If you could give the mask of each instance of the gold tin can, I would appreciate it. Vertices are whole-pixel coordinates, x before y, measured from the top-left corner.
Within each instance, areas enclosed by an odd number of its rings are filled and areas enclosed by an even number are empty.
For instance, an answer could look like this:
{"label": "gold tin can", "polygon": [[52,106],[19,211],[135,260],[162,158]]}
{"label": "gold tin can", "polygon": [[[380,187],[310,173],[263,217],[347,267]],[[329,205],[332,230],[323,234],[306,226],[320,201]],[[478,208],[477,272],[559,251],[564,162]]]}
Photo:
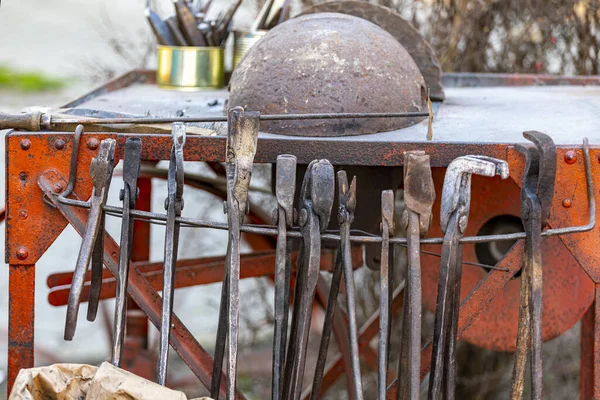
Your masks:
{"label": "gold tin can", "polygon": [[233,70],[235,68],[249,49],[264,36],[268,32],[265,30],[260,30],[251,32],[247,31],[234,31],[234,45],[233,66]]}
{"label": "gold tin can", "polygon": [[160,45],[158,49],[157,85],[162,88],[184,90],[218,89],[224,87],[224,49],[221,47],[200,47],[166,46]]}

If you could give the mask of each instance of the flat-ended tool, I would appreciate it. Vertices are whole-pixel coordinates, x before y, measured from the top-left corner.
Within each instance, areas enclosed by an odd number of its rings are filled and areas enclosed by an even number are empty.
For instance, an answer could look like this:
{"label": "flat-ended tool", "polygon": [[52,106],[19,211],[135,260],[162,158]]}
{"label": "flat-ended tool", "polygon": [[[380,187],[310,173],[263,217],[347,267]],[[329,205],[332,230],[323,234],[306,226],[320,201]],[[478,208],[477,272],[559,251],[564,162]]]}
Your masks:
{"label": "flat-ended tool", "polygon": [[188,44],[178,24],[177,17],[173,15],[165,19],[165,23],[168,27],[173,37],[174,45],[179,46],[187,46]]}
{"label": "flat-ended tool", "polygon": [[140,175],[141,153],[141,139],[137,138],[128,138],[125,144],[123,171],[123,188],[120,192],[120,199],[123,203],[122,222],[121,229],[119,263],[119,273],[116,282],[116,295],[115,310],[113,328],[113,338],[111,363],[120,368],[122,355],[126,324],[127,302],[127,292],[129,265],[133,239],[134,219],[130,212],[135,209],[138,193],[137,182]]}
{"label": "flat-ended tool", "polygon": [[98,246],[103,246],[99,236],[103,236],[104,207],[106,203],[114,165],[114,153],[117,142],[113,139],[106,139],[101,142],[98,156],[92,159],[90,170],[93,186],[92,195],[90,199],[91,204],[86,229],[80,249],[71,285],[68,301],[64,338],[66,340],[72,340],[76,329],[78,312],[86,273],[91,262],[100,263],[100,279],[102,275],[102,255],[103,247],[98,250]]}
{"label": "flat-ended tool", "polygon": [[223,282],[215,351],[213,373],[211,385],[211,397],[218,400],[219,388],[226,340],[228,345],[227,380],[227,400],[234,399],[236,391],[237,364],[239,324],[239,290],[240,268],[240,227],[246,214],[249,210],[248,191],[251,178],[253,161],[256,152],[259,126],[259,112],[247,112],[241,107],[234,107],[228,111],[228,133],[226,151],[227,199],[224,207],[228,221],[229,231],[225,274]]}
{"label": "flat-ended tool", "polygon": [[393,236],[395,230],[394,219],[394,192],[391,190],[386,190],[381,193],[382,222],[380,227],[382,235],[380,266],[380,318],[378,348],[378,399],[382,400],[386,399],[387,391],[388,349],[390,328],[391,310],[390,305],[392,288],[390,284],[392,273],[390,270],[393,264],[390,260],[389,254],[390,244],[390,237]]}
{"label": "flat-ended tool", "polygon": [[184,204],[183,198],[184,180],[184,164],[183,151],[186,139],[186,126],[181,123],[174,123],[172,131],[172,145],[169,164],[167,185],[168,195],[165,201],[165,208],[167,212],[167,218],[165,228],[164,260],[162,302],[162,309],[158,368],[157,375],[157,382],[162,385],[166,385],[169,343],[173,305],[174,290],[175,286],[174,282],[179,240],[180,224],[177,220],[181,215]]}
{"label": "flat-ended tool", "polygon": [[296,157],[292,155],[278,155],[276,166],[276,182],[275,191],[277,202],[275,221],[278,226],[275,267],[274,312],[274,331],[272,377],[272,400],[282,399],[283,370],[285,361],[290,294],[291,260],[292,240],[287,238],[287,229],[292,227],[294,220],[294,209],[293,205],[296,183]]}
{"label": "flat-ended tool", "polygon": [[197,27],[197,21],[194,15],[184,0],[174,0],[173,3],[179,26],[189,46],[208,46],[204,36]]}
{"label": "flat-ended tool", "polygon": [[525,254],[521,277],[519,319],[517,335],[517,344],[511,391],[511,400],[522,399],[525,382],[525,373],[529,345],[531,345],[530,359],[532,400],[541,400],[543,396],[542,383],[543,374],[542,363],[542,229],[548,225],[554,191],[554,186],[556,171],[556,150],[554,142],[548,135],[535,131],[523,132],[524,137],[533,142],[534,146],[515,145],[516,149],[525,156],[526,168],[523,178],[521,194],[521,217],[526,234],[525,245]]}
{"label": "flat-ended tool", "polygon": [[349,186],[346,171],[337,171],[339,204],[338,211],[338,219],[340,226],[340,242],[334,268],[322,333],[310,399],[315,400],[319,398],[329,343],[334,321],[334,315],[337,305],[337,298],[343,271],[345,279],[348,321],[352,375],[351,390],[351,399],[363,399],[362,380],[361,380],[356,313],[355,292],[350,245],[350,227],[354,219],[354,214],[356,207],[356,177]]}
{"label": "flat-ended tool", "polygon": [[460,287],[462,271],[462,246],[459,241],[463,236],[467,226],[470,206],[471,184],[471,174],[493,177],[499,175],[503,180],[509,176],[508,165],[506,161],[483,156],[464,156],[455,159],[448,165],[442,191],[440,223],[441,228],[445,235],[443,240],[440,265],[432,350],[431,371],[429,386],[429,400],[436,400],[442,398],[449,400],[453,400],[456,380],[456,345],[458,326],[458,318],[460,307]]}
{"label": "flat-ended tool", "polygon": [[422,304],[420,250],[420,238],[426,234],[432,222],[432,208],[435,197],[434,184],[430,164],[430,157],[422,151],[411,151],[404,154],[404,190],[405,210],[402,216],[402,222],[407,233],[407,251],[408,267],[402,319],[402,332],[398,373],[399,383],[397,394],[397,400],[418,400],[420,396],[421,335],[421,316]]}
{"label": "flat-ended tool", "polygon": [[155,12],[148,6],[145,9],[145,15],[152,30],[156,38],[159,45],[163,45],[172,46],[178,45],[177,41],[171,30],[166,22],[161,19],[159,15]]}
{"label": "flat-ended tool", "polygon": [[320,234],[325,231],[330,219],[334,196],[334,168],[328,160],[314,160],[309,164],[303,180],[300,196],[299,224],[302,237],[300,252],[301,256],[297,271],[291,330],[285,364],[284,389],[283,398],[291,400],[299,400],[301,393],[304,374],[313,303],[319,276],[319,269],[321,249],[321,239]]}

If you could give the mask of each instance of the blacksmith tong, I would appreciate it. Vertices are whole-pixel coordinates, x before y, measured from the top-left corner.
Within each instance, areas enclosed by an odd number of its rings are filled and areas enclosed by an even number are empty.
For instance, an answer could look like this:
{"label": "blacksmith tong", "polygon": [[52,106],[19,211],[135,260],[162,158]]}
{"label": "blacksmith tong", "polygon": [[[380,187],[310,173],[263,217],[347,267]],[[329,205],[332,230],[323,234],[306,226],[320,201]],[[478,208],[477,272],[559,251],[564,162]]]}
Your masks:
{"label": "blacksmith tong", "polygon": [[429,384],[429,400],[436,400],[442,398],[449,400],[453,400],[456,381],[456,345],[458,329],[458,319],[460,307],[460,287],[462,271],[462,246],[460,241],[467,227],[470,206],[471,178],[472,174],[493,177],[498,174],[502,179],[506,179],[509,175],[508,165],[506,161],[483,156],[463,156],[452,161],[447,168],[442,191],[441,213],[440,218],[442,230],[445,234],[442,247],[432,350],[431,372]]}
{"label": "blacksmith tong", "polygon": [[556,168],[556,149],[553,141],[548,135],[535,131],[527,131],[522,134],[527,139],[533,142],[534,146],[515,145],[516,149],[525,156],[526,167],[523,179],[521,194],[521,217],[526,234],[525,245],[525,254],[521,277],[520,304],[517,337],[517,344],[511,391],[511,400],[522,399],[523,395],[528,348],[531,343],[530,361],[532,385],[532,399],[541,400],[543,396],[542,383],[542,256],[542,229],[548,225],[554,191],[554,187]]}
{"label": "blacksmith tong", "polygon": [[296,183],[296,157],[292,155],[278,155],[276,166],[276,184],[275,188],[277,203],[274,219],[278,226],[278,232],[276,248],[274,304],[274,331],[272,377],[272,400],[282,399],[283,370],[285,362],[290,294],[291,262],[292,241],[287,236],[287,229],[292,227],[294,220],[294,198]]}
{"label": "blacksmith tong", "polygon": [[184,182],[184,164],[183,151],[186,139],[186,126],[182,123],[173,123],[172,128],[172,145],[169,164],[167,185],[168,193],[165,203],[167,214],[165,233],[162,303],[159,355],[157,378],[158,383],[162,385],[166,384],[169,344],[174,297],[174,281],[179,241],[180,223],[177,219],[181,215],[184,204],[183,196]]}
{"label": "blacksmith tong", "polygon": [[88,306],[88,320],[92,321],[95,319],[101,286],[102,278],[104,243],[104,207],[106,203],[114,166],[114,153],[117,142],[113,139],[106,139],[101,142],[98,156],[92,159],[90,170],[93,186],[92,195],[90,201],[91,205],[82,244],[79,252],[68,299],[64,339],[69,341],[73,339],[75,333],[79,308],[86,275],[90,262],[92,266],[92,278],[90,292],[90,302]]}
{"label": "blacksmith tong", "polygon": [[398,372],[399,382],[397,393],[397,400],[420,400],[421,333],[421,320],[422,302],[421,279],[420,250],[420,238],[425,235],[431,226],[432,218],[432,208],[435,198],[435,193],[430,164],[430,157],[422,151],[412,151],[404,153],[404,191],[405,209],[402,216],[402,222],[407,233],[407,257],[408,261],[407,284],[404,293],[404,303],[402,319],[402,331]]}
{"label": "blacksmith tong", "polygon": [[354,279],[352,265],[350,237],[350,227],[354,219],[354,213],[356,209],[356,176],[349,186],[346,172],[342,170],[337,172],[339,205],[338,209],[338,220],[340,227],[340,243],[336,257],[334,269],[331,282],[321,340],[310,399],[316,400],[320,397],[320,393],[330,339],[333,327],[334,315],[336,309],[342,273],[343,270],[346,290],[346,296],[347,308],[352,379],[350,394],[351,399],[363,400],[362,381],[360,367],[358,337],[358,329],[356,317],[356,305]]}
{"label": "blacksmith tong", "polygon": [[253,161],[256,153],[260,114],[256,112],[247,112],[241,107],[234,107],[228,111],[228,133],[226,151],[227,199],[223,209],[227,215],[229,229],[228,234],[228,244],[226,256],[226,266],[222,288],[213,371],[211,383],[211,398],[218,400],[220,382],[226,340],[228,342],[227,387],[227,400],[235,399],[236,387],[239,322],[239,290],[240,268],[240,227],[245,216],[249,211],[248,191],[251,178]]}
{"label": "blacksmith tong", "polygon": [[121,362],[125,333],[127,306],[127,292],[129,265],[132,247],[134,219],[130,212],[135,209],[138,193],[137,182],[140,174],[141,152],[141,139],[137,138],[130,138],[125,142],[123,173],[123,188],[120,192],[120,199],[123,203],[122,223],[121,228],[119,263],[117,282],[115,309],[113,328],[113,342],[111,359],[111,363],[117,367],[121,367]]}
{"label": "blacksmith tong", "polygon": [[299,223],[302,239],[300,247],[300,260],[297,271],[292,323],[285,365],[284,390],[285,399],[296,400],[300,398],[304,374],[313,303],[320,271],[321,239],[320,235],[327,228],[331,214],[334,196],[334,170],[330,162],[326,160],[315,160],[310,163],[305,174],[300,195]]}

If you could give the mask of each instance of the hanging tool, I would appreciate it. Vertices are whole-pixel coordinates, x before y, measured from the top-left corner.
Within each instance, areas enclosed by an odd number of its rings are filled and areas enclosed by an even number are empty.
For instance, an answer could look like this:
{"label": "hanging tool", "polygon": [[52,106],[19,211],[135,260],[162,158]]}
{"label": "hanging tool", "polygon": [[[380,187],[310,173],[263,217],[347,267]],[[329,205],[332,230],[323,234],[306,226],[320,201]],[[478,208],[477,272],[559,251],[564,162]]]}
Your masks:
{"label": "hanging tool", "polygon": [[287,229],[292,227],[294,220],[294,210],[293,206],[296,183],[296,157],[292,155],[278,155],[276,169],[276,184],[275,189],[278,206],[276,210],[275,221],[278,226],[277,245],[276,245],[274,305],[274,329],[272,379],[272,399],[277,400],[282,398],[283,369],[285,360],[289,308],[292,240],[287,237]]}
{"label": "hanging tool", "polygon": [[448,165],[443,183],[440,219],[441,228],[445,235],[443,241],[440,266],[436,312],[435,317],[430,380],[429,387],[429,400],[436,400],[442,398],[453,400],[456,376],[456,344],[458,325],[458,317],[460,306],[460,288],[462,269],[462,247],[460,241],[467,227],[470,206],[471,180],[472,174],[492,177],[499,175],[503,180],[509,176],[508,165],[506,161],[483,156],[464,156],[455,159]]}
{"label": "hanging tool", "polygon": [[435,197],[434,184],[430,164],[430,157],[422,151],[410,151],[404,153],[404,199],[406,208],[402,216],[402,222],[407,233],[407,257],[408,261],[407,288],[404,292],[404,303],[402,319],[402,333],[399,359],[397,400],[420,400],[421,333],[421,313],[422,307],[420,251],[420,238],[425,235],[431,226],[432,218],[432,208]]}
{"label": "hanging tool", "polygon": [[[103,238],[104,229],[103,228],[104,212],[103,208],[106,203],[114,166],[114,153],[117,142],[113,139],[106,139],[101,142],[98,156],[92,159],[90,170],[93,186],[92,195],[90,201],[91,205],[85,232],[79,253],[74,273],[68,300],[64,338],[69,341],[73,339],[77,323],[77,319],[85,277],[90,261],[97,272],[100,268],[100,285],[102,276]],[[100,291],[95,286],[99,284],[92,273],[92,281],[93,291]]]}
{"label": "hanging tool", "polygon": [[532,399],[541,400],[543,395],[542,384],[543,373],[542,366],[542,229],[547,227],[554,193],[554,186],[556,171],[556,150],[554,142],[548,135],[535,131],[527,131],[522,134],[527,139],[533,142],[534,146],[515,145],[515,148],[525,156],[526,164],[521,193],[521,217],[526,234],[525,245],[525,256],[521,276],[520,307],[516,349],[511,392],[511,399],[522,399],[525,380],[525,372],[529,344],[531,344],[531,360]]}
{"label": "hanging tool", "polygon": [[332,330],[342,272],[343,270],[345,280],[350,342],[350,348],[353,382],[349,383],[351,399],[363,399],[363,394],[360,367],[358,340],[358,330],[356,316],[355,292],[350,245],[350,227],[354,219],[354,214],[356,207],[356,177],[349,186],[346,171],[338,171],[338,194],[339,198],[338,219],[340,226],[340,241],[332,278],[318,356],[311,394],[311,399],[315,400],[319,398],[328,348]]}
{"label": "hanging tool", "polygon": [[320,233],[324,232],[328,225],[334,198],[334,174],[333,167],[328,160],[314,160],[309,164],[303,180],[300,196],[299,222],[302,238],[300,250],[301,256],[296,275],[296,286],[290,336],[286,355],[283,398],[291,400],[296,400],[300,398],[305,367],[307,347],[312,313],[312,305],[314,300],[319,274],[321,243]]}
{"label": "hanging tool", "polygon": [[223,281],[215,350],[213,373],[211,387],[211,398],[218,400],[219,387],[226,340],[228,339],[227,388],[227,400],[233,400],[236,392],[237,363],[239,324],[239,290],[240,268],[240,227],[245,215],[249,212],[248,191],[251,178],[253,161],[256,152],[259,127],[259,112],[247,112],[241,107],[234,107],[228,111],[228,134],[226,152],[227,198],[224,204],[224,210],[227,215],[229,230],[228,244],[226,258],[227,267]]}
{"label": "hanging tool", "polygon": [[393,265],[389,258],[390,240],[390,236],[393,236],[395,230],[394,217],[394,192],[391,190],[386,190],[381,193],[382,215],[382,220],[380,228],[382,234],[380,268],[380,319],[378,349],[378,400],[385,400],[387,393],[388,347],[389,341],[391,313],[390,308],[392,285],[390,285],[391,276],[394,276],[390,269]]}
{"label": "hanging tool", "polygon": [[165,201],[165,208],[167,212],[167,217],[165,231],[164,263],[163,276],[162,309],[160,337],[159,358],[157,376],[157,382],[161,385],[166,385],[169,343],[171,327],[171,320],[173,309],[174,285],[175,270],[177,258],[179,239],[180,224],[177,220],[181,215],[184,204],[183,196],[184,182],[184,164],[183,151],[186,139],[186,126],[181,123],[173,123],[172,138],[173,142],[171,150],[167,183],[168,195]]}
{"label": "hanging tool", "polygon": [[140,175],[141,155],[142,146],[140,138],[130,138],[126,140],[124,153],[123,176],[123,188],[120,192],[120,199],[123,203],[119,261],[116,293],[116,297],[113,330],[113,343],[112,348],[111,363],[120,368],[125,334],[127,302],[127,292],[129,265],[133,239],[134,219],[130,212],[135,209],[138,193],[137,182]]}

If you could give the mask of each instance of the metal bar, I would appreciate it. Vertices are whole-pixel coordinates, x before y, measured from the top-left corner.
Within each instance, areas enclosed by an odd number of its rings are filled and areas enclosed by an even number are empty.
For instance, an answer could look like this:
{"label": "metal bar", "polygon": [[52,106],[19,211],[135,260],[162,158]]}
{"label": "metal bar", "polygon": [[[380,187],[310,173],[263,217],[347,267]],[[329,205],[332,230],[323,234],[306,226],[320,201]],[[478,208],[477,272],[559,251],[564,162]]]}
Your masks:
{"label": "metal bar", "polygon": [[8,333],[8,367],[7,396],[11,392],[13,385],[18,374],[21,369],[30,368],[34,367],[34,333],[35,311],[35,265],[11,265],[9,267],[9,297],[8,316],[9,320]]}
{"label": "metal bar", "polygon": [[[171,345],[199,379],[205,387],[209,387],[211,378],[211,371],[213,364],[213,360],[209,353],[201,346],[177,316],[173,313],[172,320],[172,326]],[[161,297],[130,262],[130,273],[128,291],[134,300],[143,310],[158,330],[161,323]],[[56,197],[52,196],[53,203],[61,213],[81,236],[85,230],[87,216],[79,209],[67,207],[56,201]],[[112,237],[105,232],[105,249],[104,254],[106,265],[114,276],[118,275],[118,255],[120,251],[119,247]],[[57,172],[50,170],[42,175],[38,180],[38,184],[46,195],[50,195],[55,182],[62,180]],[[220,392],[223,396],[226,392],[225,381],[221,380]],[[246,399],[239,391],[236,395],[236,399]]]}
{"label": "metal bar", "polygon": [[595,347],[594,326],[596,308],[595,297],[594,295],[594,301],[582,319],[581,324],[580,358],[580,400],[587,400],[593,398],[594,387],[595,383],[594,378],[595,371],[594,358]]}

